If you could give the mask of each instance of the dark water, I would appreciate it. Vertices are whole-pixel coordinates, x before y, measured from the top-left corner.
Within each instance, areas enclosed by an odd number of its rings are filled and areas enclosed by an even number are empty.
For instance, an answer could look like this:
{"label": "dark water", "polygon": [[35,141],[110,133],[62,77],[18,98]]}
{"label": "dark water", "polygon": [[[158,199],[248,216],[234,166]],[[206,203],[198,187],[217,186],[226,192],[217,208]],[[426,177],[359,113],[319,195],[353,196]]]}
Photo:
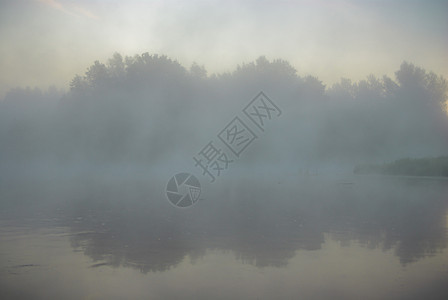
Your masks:
{"label": "dark water", "polygon": [[49,181],[30,179],[1,181],[0,246],[0,299],[448,299],[448,226],[448,180],[423,178],[367,177],[348,176],[333,178],[291,176],[276,180],[247,178],[229,179],[204,187],[202,200],[190,209],[176,209],[164,197],[165,179],[96,179],[81,177],[56,179]]}

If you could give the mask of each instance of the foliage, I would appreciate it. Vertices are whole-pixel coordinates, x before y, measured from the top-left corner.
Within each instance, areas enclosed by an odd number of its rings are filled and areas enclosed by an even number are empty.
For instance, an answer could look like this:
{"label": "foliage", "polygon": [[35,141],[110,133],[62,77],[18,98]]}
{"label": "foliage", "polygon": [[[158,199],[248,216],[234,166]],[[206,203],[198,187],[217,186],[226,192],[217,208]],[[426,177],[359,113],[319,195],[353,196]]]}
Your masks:
{"label": "foliage", "polygon": [[404,156],[414,157],[447,155],[448,147],[447,88],[446,79],[404,61],[394,79],[385,76],[379,79],[372,75],[356,83],[346,78],[328,88],[317,78],[312,76],[301,77],[288,62],[280,59],[270,61],[263,56],[252,62],[243,64],[230,73],[208,75],[205,68],[194,62],[188,70],[167,56],[146,53],[124,58],[116,52],[106,63],[95,61],[84,74],[75,76],[70,84],[70,91],[64,94],[55,90],[21,89],[11,90],[0,104],[0,162],[7,163],[49,160],[68,162],[80,161],[99,163],[133,162],[138,163],[162,162],[166,158],[187,149],[194,154],[206,139],[214,138],[211,133],[219,131],[260,89],[277,100],[284,110],[281,133],[277,136],[267,135],[263,148],[259,147],[253,158],[271,158],[274,163],[279,158],[274,156],[282,145],[282,159],[310,164],[318,164],[330,161],[388,160]]}
{"label": "foliage", "polygon": [[354,170],[354,174],[371,174],[373,173],[389,175],[425,176],[431,176],[448,177],[448,156],[443,156],[445,157],[412,159],[408,158],[402,159],[386,164],[380,165],[371,164],[361,165],[357,165]]}

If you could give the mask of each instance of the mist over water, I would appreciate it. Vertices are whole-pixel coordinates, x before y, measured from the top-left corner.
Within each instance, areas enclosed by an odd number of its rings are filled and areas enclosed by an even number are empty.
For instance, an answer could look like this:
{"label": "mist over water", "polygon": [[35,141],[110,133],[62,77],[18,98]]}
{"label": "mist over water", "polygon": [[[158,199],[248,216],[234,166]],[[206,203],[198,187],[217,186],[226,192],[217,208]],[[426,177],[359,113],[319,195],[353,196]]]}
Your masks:
{"label": "mist over water", "polygon": [[[2,198],[10,203],[2,205],[1,289],[3,298],[34,299],[61,297],[72,299],[95,297],[99,299],[131,297],[206,299],[210,297],[225,298],[229,295],[251,299],[276,297],[285,298],[296,296],[345,299],[356,299],[362,296],[371,299],[419,299],[428,295],[434,300],[446,297],[447,253],[448,182],[442,179],[378,176],[319,176],[290,175],[283,178],[231,176],[209,187],[205,198],[191,208],[179,209],[169,204],[164,195],[164,180],[154,178],[150,180],[117,178],[111,179],[73,178],[70,182],[64,179],[47,182],[41,180],[21,181],[27,186],[2,186]],[[109,286],[114,282],[121,283],[116,286]]]}
{"label": "mist over water", "polygon": [[[427,159],[425,167],[446,170],[438,165],[448,153],[447,83],[443,77],[406,61],[398,65],[394,78],[372,76],[356,82],[344,78],[329,87],[318,78],[299,73],[287,60],[269,60],[262,56],[252,62],[243,63],[230,72],[209,75],[205,67],[194,63],[189,69],[167,56],[144,53],[127,58],[115,53],[106,63],[95,61],[84,74],[73,77],[69,91],[17,88],[10,90],[0,103],[0,298],[5,299],[298,299],[446,299],[448,272],[447,236],[448,204],[448,180],[444,177],[354,175],[355,166],[362,164],[382,165],[402,158]],[[194,161],[212,141],[232,162],[218,173],[209,164],[214,180]],[[229,151],[224,142],[236,117],[251,131],[254,141],[239,153]],[[278,109],[264,110],[265,115],[244,113],[260,93]],[[191,207],[179,208],[168,201],[168,192],[189,194],[195,203]],[[200,187],[189,185],[181,193],[179,178],[170,186],[169,179],[180,173],[192,175],[200,181]],[[250,116],[258,117],[264,122],[261,128]]]}

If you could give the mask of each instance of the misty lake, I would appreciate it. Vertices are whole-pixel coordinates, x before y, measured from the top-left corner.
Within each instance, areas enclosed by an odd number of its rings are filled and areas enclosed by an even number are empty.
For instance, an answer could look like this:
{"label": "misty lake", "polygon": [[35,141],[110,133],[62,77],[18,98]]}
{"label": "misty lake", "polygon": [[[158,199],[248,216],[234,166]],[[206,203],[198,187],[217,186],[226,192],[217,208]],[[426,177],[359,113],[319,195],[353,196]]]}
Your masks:
{"label": "misty lake", "polygon": [[78,176],[50,180],[14,179],[0,181],[1,203],[0,225],[0,299],[448,299],[448,179],[349,175],[331,178],[320,176],[303,176],[295,174],[273,180],[269,176],[229,178],[204,187],[202,199],[190,209],[178,209],[169,204],[164,195],[165,179],[95,179]]}

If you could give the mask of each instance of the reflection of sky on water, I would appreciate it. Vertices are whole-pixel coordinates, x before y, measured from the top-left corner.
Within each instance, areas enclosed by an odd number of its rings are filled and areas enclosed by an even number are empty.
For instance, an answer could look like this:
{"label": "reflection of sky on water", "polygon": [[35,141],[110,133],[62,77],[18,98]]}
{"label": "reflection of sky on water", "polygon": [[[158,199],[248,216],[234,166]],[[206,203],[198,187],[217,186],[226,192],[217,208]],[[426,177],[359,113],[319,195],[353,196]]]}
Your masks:
{"label": "reflection of sky on water", "polygon": [[[432,299],[445,299],[437,296],[446,294],[446,285],[447,253],[446,249],[437,255],[421,259],[403,268],[392,250],[384,251],[378,248],[370,249],[356,243],[341,247],[341,243],[325,235],[320,249],[313,251],[297,251],[284,267],[269,266],[260,268],[250,263],[241,263],[231,251],[217,250],[206,250],[200,258],[187,255],[179,261],[177,265],[162,272],[149,272],[145,274],[133,268],[98,265],[79,251],[72,251],[69,241],[71,237],[51,230],[42,230],[29,235],[22,235],[21,239],[9,240],[9,249],[14,251],[3,257],[0,275],[0,295],[18,299],[137,299],[145,298],[158,299],[223,299],[229,297],[241,299],[255,299],[294,298],[298,295],[305,299],[423,299],[429,295],[435,295]],[[21,262],[39,262],[37,266],[20,267]]]}

